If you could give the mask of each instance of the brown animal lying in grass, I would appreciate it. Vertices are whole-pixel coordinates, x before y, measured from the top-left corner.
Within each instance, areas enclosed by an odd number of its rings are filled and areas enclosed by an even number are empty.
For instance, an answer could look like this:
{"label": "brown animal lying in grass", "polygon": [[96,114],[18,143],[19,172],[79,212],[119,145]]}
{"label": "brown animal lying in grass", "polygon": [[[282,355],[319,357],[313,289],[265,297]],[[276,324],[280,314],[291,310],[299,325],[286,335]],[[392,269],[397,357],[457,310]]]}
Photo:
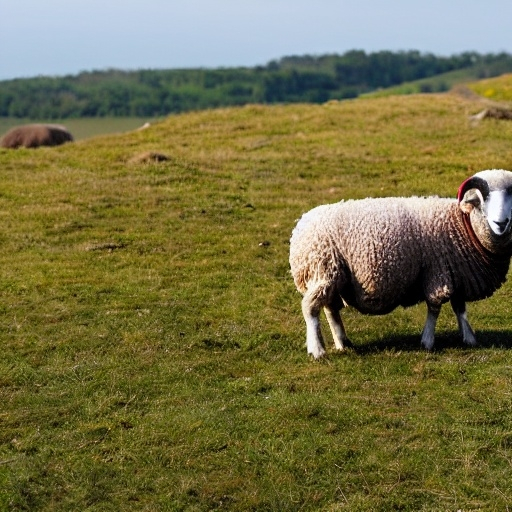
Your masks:
{"label": "brown animal lying in grass", "polygon": [[13,128],[6,133],[0,142],[0,147],[16,149],[20,147],[33,148],[41,146],[53,146],[60,145],[73,140],[71,133],[62,125],[44,124],[29,124]]}

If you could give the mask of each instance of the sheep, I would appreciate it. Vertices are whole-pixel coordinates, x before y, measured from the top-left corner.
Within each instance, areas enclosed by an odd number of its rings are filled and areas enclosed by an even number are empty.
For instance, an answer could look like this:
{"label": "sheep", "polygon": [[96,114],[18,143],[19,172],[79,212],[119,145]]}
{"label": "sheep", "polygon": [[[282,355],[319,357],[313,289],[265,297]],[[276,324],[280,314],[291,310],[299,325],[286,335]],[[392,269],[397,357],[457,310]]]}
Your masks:
{"label": "sheep", "polygon": [[16,149],[20,147],[31,148],[35,148],[41,146],[54,146],[63,144],[66,142],[73,141],[73,137],[69,131],[63,125],[45,124],[29,124],[11,128],[0,141],[0,146],[6,148]]}
{"label": "sheep", "polygon": [[326,354],[318,317],[323,307],[331,330],[336,349],[341,350],[350,345],[339,311],[347,304],[364,314],[380,315],[389,313],[399,306],[408,307],[425,301],[427,305],[427,317],[420,341],[427,350],[433,349],[435,325],[442,305],[450,300],[464,343],[475,346],[477,340],[467,318],[466,303],[491,296],[505,281],[512,253],[512,171],[496,170],[480,171],[462,183],[456,199],[436,197],[392,197],[342,201],[335,204],[318,206],[302,216],[293,230],[290,242],[290,268],[296,287],[302,295],[302,312],[305,320],[307,352],[317,359]]}

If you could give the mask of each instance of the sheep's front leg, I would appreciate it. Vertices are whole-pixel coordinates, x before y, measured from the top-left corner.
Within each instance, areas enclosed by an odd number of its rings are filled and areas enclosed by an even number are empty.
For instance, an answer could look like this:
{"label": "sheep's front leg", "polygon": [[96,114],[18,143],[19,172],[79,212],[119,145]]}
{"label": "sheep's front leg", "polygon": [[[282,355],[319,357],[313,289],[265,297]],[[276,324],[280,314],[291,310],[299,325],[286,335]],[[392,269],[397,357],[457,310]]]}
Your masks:
{"label": "sheep's front leg", "polygon": [[306,341],[308,354],[311,354],[316,359],[323,357],[326,353],[323,339],[320,327],[320,322],[319,318],[320,312],[320,306],[318,305],[314,292],[308,291],[304,296],[302,302],[302,310],[306,325],[307,333],[307,337]]}
{"label": "sheep's front leg", "polygon": [[432,350],[434,343],[434,337],[435,329],[437,321],[441,308],[440,306],[434,306],[430,304],[427,304],[428,310],[426,322],[424,328],[422,332],[421,341],[422,345],[428,350]]}
{"label": "sheep's front leg", "polygon": [[347,336],[341,317],[339,310],[331,306],[324,307],[324,311],[330,327],[332,333],[335,346],[337,350],[344,350],[345,347],[351,347],[352,345]]}
{"label": "sheep's front leg", "polygon": [[456,316],[460,332],[464,343],[468,345],[473,346],[477,344],[475,334],[469,323],[467,316],[465,302],[460,300],[455,299],[451,299],[451,305],[454,312]]}

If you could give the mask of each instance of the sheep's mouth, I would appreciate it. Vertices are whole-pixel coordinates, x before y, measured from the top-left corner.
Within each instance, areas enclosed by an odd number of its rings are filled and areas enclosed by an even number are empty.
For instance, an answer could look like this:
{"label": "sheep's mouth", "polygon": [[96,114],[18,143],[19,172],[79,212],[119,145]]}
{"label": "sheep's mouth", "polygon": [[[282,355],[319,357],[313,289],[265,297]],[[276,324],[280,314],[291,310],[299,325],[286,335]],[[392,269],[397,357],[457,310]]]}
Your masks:
{"label": "sheep's mouth", "polygon": [[500,237],[506,234],[510,231],[510,219],[506,219],[502,221],[490,221],[490,227],[494,234]]}

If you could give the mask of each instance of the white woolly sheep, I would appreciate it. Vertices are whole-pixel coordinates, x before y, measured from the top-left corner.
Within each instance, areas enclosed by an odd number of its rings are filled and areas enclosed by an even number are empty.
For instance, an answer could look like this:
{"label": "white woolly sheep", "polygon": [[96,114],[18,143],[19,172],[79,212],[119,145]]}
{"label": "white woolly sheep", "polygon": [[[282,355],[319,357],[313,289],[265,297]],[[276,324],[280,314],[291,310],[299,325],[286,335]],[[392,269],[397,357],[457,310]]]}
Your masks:
{"label": "white woolly sheep", "polygon": [[512,172],[501,170],[486,170],[476,174],[460,185],[457,200],[437,197],[394,197],[344,201],[315,208],[302,216],[293,231],[290,243],[290,266],[296,287],[303,294],[302,308],[307,330],[307,350],[315,359],[325,355],[325,348],[320,328],[319,315],[323,308],[330,326],[336,348],[340,350],[350,345],[340,315],[341,308],[348,304],[364,314],[387,314],[399,306],[407,307],[425,301],[429,310],[420,341],[427,350],[433,349],[435,327],[442,304],[450,300],[464,342],[470,346],[476,343],[475,335],[467,319],[466,302],[479,300],[490,296],[505,281],[512,253]]}

